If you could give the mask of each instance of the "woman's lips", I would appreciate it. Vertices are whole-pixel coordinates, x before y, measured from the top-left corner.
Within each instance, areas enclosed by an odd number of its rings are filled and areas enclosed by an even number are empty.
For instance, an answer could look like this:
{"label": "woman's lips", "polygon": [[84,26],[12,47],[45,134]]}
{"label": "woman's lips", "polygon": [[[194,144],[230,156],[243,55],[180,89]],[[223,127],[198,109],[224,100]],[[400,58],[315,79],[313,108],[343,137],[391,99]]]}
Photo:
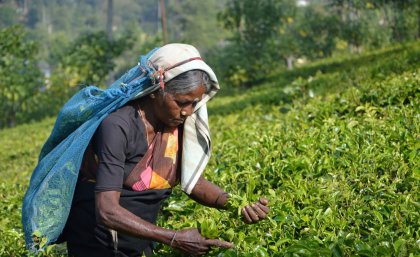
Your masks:
{"label": "woman's lips", "polygon": [[176,123],[180,124],[184,123],[185,120],[183,119],[173,119],[173,122]]}

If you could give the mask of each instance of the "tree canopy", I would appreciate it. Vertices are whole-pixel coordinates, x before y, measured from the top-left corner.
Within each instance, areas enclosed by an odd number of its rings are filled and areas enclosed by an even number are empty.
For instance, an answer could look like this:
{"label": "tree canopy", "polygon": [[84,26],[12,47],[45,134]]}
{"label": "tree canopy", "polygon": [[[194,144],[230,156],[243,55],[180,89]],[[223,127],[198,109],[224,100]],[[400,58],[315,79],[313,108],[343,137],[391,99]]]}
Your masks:
{"label": "tree canopy", "polygon": [[[169,42],[184,42],[196,46],[206,61],[214,68],[219,79],[230,87],[251,87],[260,82],[269,79],[272,72],[284,69],[293,69],[299,63],[347,53],[358,53],[420,38],[420,0],[397,1],[393,0],[301,0],[297,1],[275,0],[258,1],[248,0],[195,1],[190,0],[165,0],[168,28]],[[127,0],[112,1],[113,10],[107,11],[109,2],[96,0],[83,1],[57,0],[0,0],[0,27],[2,31],[1,73],[6,75],[0,79],[2,112],[0,127],[9,126],[55,114],[63,103],[81,86],[91,84],[105,86],[136,63],[139,56],[162,44],[159,2],[154,0],[146,0],[139,2]],[[37,104],[40,100],[50,107],[44,108]]]}

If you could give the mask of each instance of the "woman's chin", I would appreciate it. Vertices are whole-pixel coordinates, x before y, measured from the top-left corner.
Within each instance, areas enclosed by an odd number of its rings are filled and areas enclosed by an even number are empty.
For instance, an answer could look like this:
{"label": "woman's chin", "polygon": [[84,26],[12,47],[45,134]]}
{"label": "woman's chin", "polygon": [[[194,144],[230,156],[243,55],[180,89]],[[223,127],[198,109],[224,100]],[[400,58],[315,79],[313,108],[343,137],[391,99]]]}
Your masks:
{"label": "woman's chin", "polygon": [[167,122],[166,121],[166,125],[170,127],[177,127],[185,122],[183,121],[185,120],[171,120]]}

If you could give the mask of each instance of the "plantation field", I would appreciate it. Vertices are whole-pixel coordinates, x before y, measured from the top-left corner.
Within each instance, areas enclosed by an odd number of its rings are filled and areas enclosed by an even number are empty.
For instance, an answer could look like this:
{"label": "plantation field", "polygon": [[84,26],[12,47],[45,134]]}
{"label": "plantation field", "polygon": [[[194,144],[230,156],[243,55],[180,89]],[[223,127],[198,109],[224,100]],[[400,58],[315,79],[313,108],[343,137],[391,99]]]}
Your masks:
{"label": "plantation field", "polygon": [[[235,248],[230,250],[212,249],[211,256],[420,256],[420,111],[420,43],[414,43],[360,55],[326,60],[301,67],[293,71],[273,73],[264,83],[246,91],[225,90],[209,104],[210,125],[213,141],[213,154],[205,176],[232,194],[233,212],[222,212],[195,204],[177,189],[165,204],[158,222],[161,226],[177,229],[199,225],[206,237],[226,239],[235,243]],[[25,254],[20,218],[21,202],[42,145],[51,131],[54,121],[52,117],[39,123],[0,131],[0,216],[0,256],[20,256]],[[246,225],[239,217],[239,208],[246,203],[257,199],[260,194],[270,200],[270,218],[255,225]],[[157,256],[182,256],[165,246],[158,246]],[[44,254],[57,256],[63,247]]]}

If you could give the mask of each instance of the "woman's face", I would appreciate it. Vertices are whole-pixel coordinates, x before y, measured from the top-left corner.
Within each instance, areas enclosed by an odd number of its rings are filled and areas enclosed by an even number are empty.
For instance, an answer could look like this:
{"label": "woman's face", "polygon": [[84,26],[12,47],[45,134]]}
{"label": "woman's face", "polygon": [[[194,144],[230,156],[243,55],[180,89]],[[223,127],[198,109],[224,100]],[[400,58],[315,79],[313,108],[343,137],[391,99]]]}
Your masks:
{"label": "woman's face", "polygon": [[202,85],[197,87],[193,90],[188,93],[178,94],[165,93],[164,95],[160,94],[156,99],[155,112],[156,117],[162,122],[166,125],[171,127],[175,127],[183,123],[187,117],[192,114],[195,106],[202,98],[206,90],[205,86]]}

